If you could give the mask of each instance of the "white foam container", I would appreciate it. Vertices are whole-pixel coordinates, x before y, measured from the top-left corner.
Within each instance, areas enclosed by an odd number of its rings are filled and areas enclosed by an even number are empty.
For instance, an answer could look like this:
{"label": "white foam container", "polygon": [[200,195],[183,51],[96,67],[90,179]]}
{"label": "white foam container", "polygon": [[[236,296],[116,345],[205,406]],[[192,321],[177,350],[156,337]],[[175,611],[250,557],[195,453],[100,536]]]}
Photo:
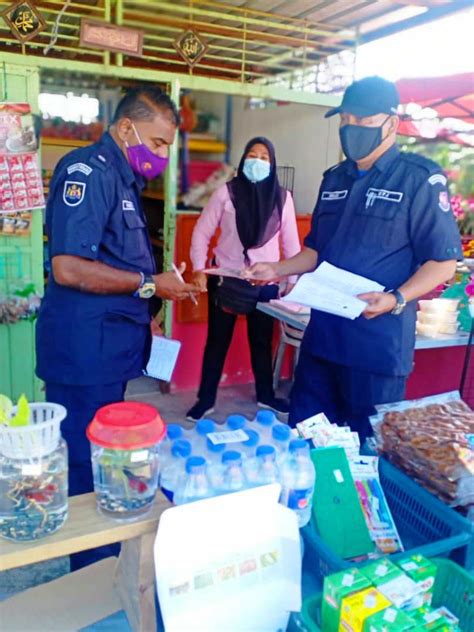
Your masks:
{"label": "white foam container", "polygon": [[456,312],[460,301],[459,299],[436,298],[429,300],[421,300],[418,302],[419,304],[420,311],[424,313],[428,313],[432,314],[437,313]]}
{"label": "white foam container", "polygon": [[417,315],[417,319],[420,324],[433,325],[456,324],[459,314],[459,310],[452,312],[448,311],[434,313],[419,311]]}

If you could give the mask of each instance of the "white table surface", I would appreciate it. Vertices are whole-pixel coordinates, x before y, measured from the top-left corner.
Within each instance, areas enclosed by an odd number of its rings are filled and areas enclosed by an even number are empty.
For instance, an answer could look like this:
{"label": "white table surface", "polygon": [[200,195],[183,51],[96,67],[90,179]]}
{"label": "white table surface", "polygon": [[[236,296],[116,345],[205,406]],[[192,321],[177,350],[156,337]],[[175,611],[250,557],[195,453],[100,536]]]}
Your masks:
{"label": "white table surface", "polygon": [[[440,335],[436,338],[417,335],[415,346],[415,350],[421,350],[461,346],[467,346],[469,338],[469,333],[465,332],[458,332],[457,334],[451,335]],[[309,315],[292,312],[269,303],[258,303],[257,308],[261,311],[299,330],[304,331],[309,321]]]}

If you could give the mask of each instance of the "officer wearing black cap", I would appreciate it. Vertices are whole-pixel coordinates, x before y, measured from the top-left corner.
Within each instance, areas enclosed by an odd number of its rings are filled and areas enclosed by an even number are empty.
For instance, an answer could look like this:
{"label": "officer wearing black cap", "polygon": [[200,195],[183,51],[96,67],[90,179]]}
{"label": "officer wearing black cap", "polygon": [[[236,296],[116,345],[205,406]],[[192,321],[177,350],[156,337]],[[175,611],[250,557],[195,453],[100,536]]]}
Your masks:
{"label": "officer wearing black cap", "polygon": [[460,236],[450,207],[446,177],[435,163],[418,155],[399,152],[396,145],[398,95],[396,85],[379,77],[368,77],[355,82],[346,89],[341,105],[327,112],[326,117],[340,114],[340,141],[347,159],[325,172],[313,216],[311,229],[302,252],[291,259],[274,264],[256,264],[250,270],[251,275],[266,282],[289,275],[312,271],[324,261],[383,284],[385,291],[361,295],[367,306],[361,317],[351,320],[313,310],[302,344],[291,400],[290,421],[291,426],[323,410],[332,422],[347,423],[359,434],[362,441],[370,434],[369,416],[374,412],[374,405],[403,400],[407,377],[412,370],[415,339],[416,300],[453,276],[457,259],[462,257]]}

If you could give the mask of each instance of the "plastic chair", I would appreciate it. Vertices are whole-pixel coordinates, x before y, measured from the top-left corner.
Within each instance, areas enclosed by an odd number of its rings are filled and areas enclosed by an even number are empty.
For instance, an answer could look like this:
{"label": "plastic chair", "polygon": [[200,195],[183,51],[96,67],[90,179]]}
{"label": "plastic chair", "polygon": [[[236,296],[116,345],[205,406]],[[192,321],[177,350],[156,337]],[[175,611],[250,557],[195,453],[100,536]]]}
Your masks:
{"label": "plastic chair", "polygon": [[287,324],[280,321],[280,339],[274,361],[273,380],[273,387],[275,391],[278,388],[284,354],[287,345],[293,346],[295,350],[293,360],[293,374],[298,361],[300,344],[304,334],[304,331],[294,328]]}

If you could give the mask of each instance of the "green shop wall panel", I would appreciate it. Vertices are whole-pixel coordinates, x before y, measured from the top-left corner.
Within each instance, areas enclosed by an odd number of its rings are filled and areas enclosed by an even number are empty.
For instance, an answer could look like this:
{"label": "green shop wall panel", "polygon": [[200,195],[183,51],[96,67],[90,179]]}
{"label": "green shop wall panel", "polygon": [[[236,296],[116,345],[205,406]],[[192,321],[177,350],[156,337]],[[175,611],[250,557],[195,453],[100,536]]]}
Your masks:
{"label": "green shop wall panel", "polygon": [[[0,393],[4,393],[15,400],[24,392],[30,401],[43,399],[42,383],[35,377],[35,323],[26,320],[7,325],[0,325]],[[29,235],[24,237],[0,237],[0,295],[6,295],[28,283],[33,283],[38,293],[43,295],[43,221],[41,209],[35,209],[33,213],[32,229]],[[36,68],[17,66],[13,64],[0,63],[0,102],[29,102],[33,112],[38,112],[39,72]]]}

